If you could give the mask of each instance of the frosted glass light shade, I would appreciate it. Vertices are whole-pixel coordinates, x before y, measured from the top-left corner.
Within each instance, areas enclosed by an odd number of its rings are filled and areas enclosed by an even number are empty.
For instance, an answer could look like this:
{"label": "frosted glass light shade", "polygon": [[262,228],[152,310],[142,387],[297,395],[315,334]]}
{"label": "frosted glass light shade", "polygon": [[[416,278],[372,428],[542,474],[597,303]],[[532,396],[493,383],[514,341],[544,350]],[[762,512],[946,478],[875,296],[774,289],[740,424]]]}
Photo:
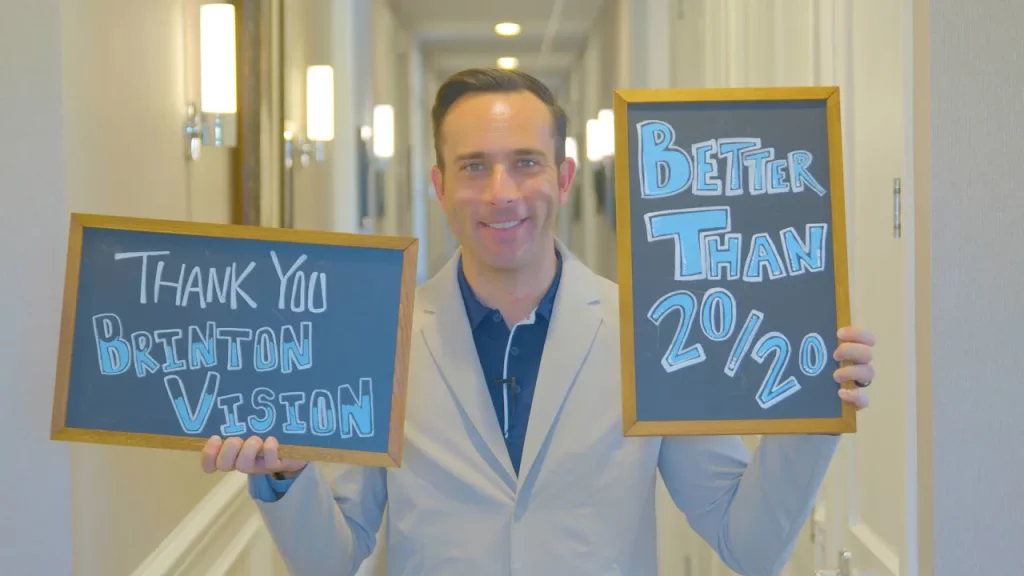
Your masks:
{"label": "frosted glass light shade", "polygon": [[579,160],[578,155],[578,145],[576,139],[570,136],[566,138],[565,143],[565,157],[573,159],[574,162],[578,164]]}
{"label": "frosted glass light shade", "polygon": [[235,10],[233,4],[223,3],[200,5],[201,110],[205,113],[218,114],[235,114],[237,110],[236,71]]}
{"label": "frosted glass light shade", "polygon": [[392,106],[387,104],[383,104],[374,106],[373,113],[373,122],[372,131],[374,156],[378,158],[393,158],[395,150],[394,131],[394,110]]}
{"label": "frosted glass light shade", "polygon": [[586,125],[586,154],[589,161],[594,162],[600,161],[604,156],[603,128],[599,119],[588,119]]}
{"label": "frosted glass light shade", "polygon": [[598,119],[601,125],[603,133],[603,151],[605,156],[613,156],[615,151],[614,111],[610,109],[601,109],[598,114]]}
{"label": "frosted glass light shade", "polygon": [[306,104],[307,136],[308,140],[324,142],[333,141],[335,133],[334,100],[334,78],[332,66],[326,65],[315,65],[307,68]]}

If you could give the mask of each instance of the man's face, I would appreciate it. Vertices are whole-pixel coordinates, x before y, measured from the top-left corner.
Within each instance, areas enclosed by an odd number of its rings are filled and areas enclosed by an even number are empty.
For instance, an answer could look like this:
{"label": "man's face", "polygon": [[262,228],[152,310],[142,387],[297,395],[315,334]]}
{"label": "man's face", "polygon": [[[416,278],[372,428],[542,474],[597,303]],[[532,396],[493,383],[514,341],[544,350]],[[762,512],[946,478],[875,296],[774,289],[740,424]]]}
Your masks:
{"label": "man's face", "polygon": [[471,94],[462,98],[451,107],[441,129],[441,147],[444,171],[435,166],[432,175],[435,192],[446,214],[449,224],[465,255],[488,267],[507,270],[524,269],[544,258],[543,251],[551,249],[558,207],[565,202],[575,167],[572,159],[566,159],[561,166],[556,165],[553,119],[546,105],[529,91]]}

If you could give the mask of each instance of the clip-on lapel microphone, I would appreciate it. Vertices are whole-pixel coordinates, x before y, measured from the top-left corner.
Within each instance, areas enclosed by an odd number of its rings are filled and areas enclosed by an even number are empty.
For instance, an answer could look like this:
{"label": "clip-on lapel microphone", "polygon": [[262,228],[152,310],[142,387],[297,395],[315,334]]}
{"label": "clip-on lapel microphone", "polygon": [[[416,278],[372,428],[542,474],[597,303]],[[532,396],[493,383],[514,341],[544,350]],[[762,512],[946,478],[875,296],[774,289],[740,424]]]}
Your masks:
{"label": "clip-on lapel microphone", "polygon": [[[514,418],[516,406],[516,397],[518,390],[515,377],[508,378],[499,378],[494,381],[495,384],[503,387],[503,393],[505,413],[504,432],[506,439],[508,436],[508,427],[510,415],[509,414],[511,411],[511,418]],[[509,406],[509,396],[511,396],[511,409]]]}

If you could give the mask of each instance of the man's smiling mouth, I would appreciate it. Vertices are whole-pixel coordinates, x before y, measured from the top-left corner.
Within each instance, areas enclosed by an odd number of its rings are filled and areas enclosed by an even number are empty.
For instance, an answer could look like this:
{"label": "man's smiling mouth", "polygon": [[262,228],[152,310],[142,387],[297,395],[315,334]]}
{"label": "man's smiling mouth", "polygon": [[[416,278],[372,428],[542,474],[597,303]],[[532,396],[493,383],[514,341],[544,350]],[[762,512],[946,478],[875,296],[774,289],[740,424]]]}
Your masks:
{"label": "man's smiling mouth", "polygon": [[519,225],[526,220],[524,219],[520,219],[518,220],[506,221],[502,222],[490,223],[484,223],[484,225],[490,228],[499,229],[509,229]]}

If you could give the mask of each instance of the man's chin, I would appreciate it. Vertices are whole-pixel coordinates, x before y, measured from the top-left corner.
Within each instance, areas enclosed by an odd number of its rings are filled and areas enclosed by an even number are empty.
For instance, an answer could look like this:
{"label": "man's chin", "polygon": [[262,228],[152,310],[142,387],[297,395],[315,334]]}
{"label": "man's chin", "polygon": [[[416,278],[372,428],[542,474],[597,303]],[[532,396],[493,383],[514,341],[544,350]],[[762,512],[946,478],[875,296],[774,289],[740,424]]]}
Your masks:
{"label": "man's chin", "polygon": [[494,270],[510,271],[525,267],[528,263],[529,259],[529,252],[526,246],[504,246],[500,247],[492,247],[477,251],[475,255],[482,264]]}
{"label": "man's chin", "polygon": [[534,261],[539,256],[536,249],[538,245],[536,238],[529,238],[513,243],[500,243],[480,242],[473,251],[475,256],[480,263],[494,270],[511,271],[530,267]]}
{"label": "man's chin", "polygon": [[525,267],[528,262],[527,259],[520,255],[491,255],[483,259],[487,266],[495,270],[506,271],[511,272]]}

